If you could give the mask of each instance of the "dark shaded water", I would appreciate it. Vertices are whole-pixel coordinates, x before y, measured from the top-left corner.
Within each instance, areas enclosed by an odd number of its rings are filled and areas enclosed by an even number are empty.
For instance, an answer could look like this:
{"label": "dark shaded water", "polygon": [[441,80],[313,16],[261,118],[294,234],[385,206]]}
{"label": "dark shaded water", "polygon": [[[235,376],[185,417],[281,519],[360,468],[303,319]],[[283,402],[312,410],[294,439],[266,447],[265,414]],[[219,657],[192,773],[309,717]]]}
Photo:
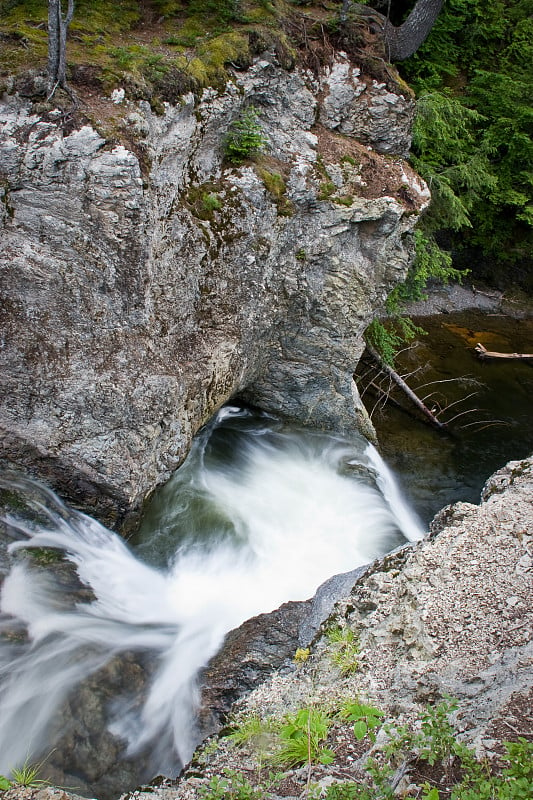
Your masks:
{"label": "dark shaded water", "polygon": [[369,391],[364,398],[377,430],[382,455],[395,470],[408,497],[426,523],[445,505],[459,500],[477,503],[484,483],[491,474],[510,460],[522,459],[533,453],[533,362],[502,360],[480,360],[473,349],[478,341],[491,351],[533,353],[533,320],[516,320],[500,315],[489,315],[476,312],[461,312],[415,319],[429,334],[418,339],[415,347],[403,353],[396,364],[401,374],[419,371],[407,380],[432,409],[437,409],[441,419],[446,421],[460,414],[449,426],[451,435],[444,435],[389,405],[384,408],[376,405],[376,397]]}

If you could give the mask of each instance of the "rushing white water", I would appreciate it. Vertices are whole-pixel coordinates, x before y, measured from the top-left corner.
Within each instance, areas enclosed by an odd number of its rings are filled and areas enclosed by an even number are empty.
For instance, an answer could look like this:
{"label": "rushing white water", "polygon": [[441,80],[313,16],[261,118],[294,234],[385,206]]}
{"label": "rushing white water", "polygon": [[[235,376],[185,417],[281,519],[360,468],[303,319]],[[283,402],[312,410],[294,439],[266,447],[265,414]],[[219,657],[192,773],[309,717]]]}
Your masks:
{"label": "rushing white water", "polygon": [[[353,569],[397,545],[403,538],[419,539],[421,531],[397,490],[392,476],[372,446],[359,439],[352,441],[319,433],[288,430],[271,418],[258,418],[238,409],[223,409],[214,424],[197,439],[189,458],[146,516],[141,541],[135,549],[88,517],[68,509],[49,491],[25,481],[3,484],[22,495],[38,516],[8,516],[7,523],[14,540],[9,549],[16,557],[2,587],[0,605],[0,640],[0,773],[5,773],[34,754],[53,746],[54,716],[72,688],[119,652],[152,652],[158,661],[144,698],[119,697],[110,710],[109,729],[123,740],[130,756],[150,747],[153,754],[153,774],[162,771],[171,774],[190,758],[195,744],[194,719],[198,701],[197,674],[221,645],[226,632],[258,613],[272,610],[289,599],[307,599],[330,576]],[[94,599],[76,603],[55,578],[23,555],[27,547],[63,550]],[[26,634],[22,640],[12,637],[15,629]]]}

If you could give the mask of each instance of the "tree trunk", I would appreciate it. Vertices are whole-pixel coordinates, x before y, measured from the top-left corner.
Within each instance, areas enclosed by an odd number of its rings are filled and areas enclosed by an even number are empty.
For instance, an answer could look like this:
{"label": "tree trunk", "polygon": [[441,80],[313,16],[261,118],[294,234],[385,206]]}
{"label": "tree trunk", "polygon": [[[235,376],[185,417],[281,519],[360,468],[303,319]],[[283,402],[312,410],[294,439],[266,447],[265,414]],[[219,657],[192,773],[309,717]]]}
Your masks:
{"label": "tree trunk", "polygon": [[367,342],[366,345],[367,350],[371,356],[379,366],[381,370],[387,374],[402,391],[413,404],[430,422],[433,426],[440,430],[446,430],[446,425],[440,422],[437,418],[427,407],[422,401],[394,369],[384,362],[377,350]]}
{"label": "tree trunk", "polygon": [[493,359],[528,360],[533,360],[533,354],[521,353],[506,353],[494,351],[489,351],[479,342],[474,349],[481,359]]}
{"label": "tree trunk", "polygon": [[61,0],[48,0],[48,78],[50,97],[58,86],[66,89],[66,44],[68,27],[73,17],[74,11],[74,0],[68,0],[66,16],[63,16]]}
{"label": "tree trunk", "polygon": [[[386,50],[386,58],[390,61],[401,61],[412,55],[427,38],[444,4],[444,0],[418,0],[408,17],[400,26],[396,27],[391,24],[388,17],[382,14],[371,7],[343,0],[340,15],[341,24],[348,22],[348,12],[353,9],[356,16],[369,18],[381,29]],[[389,9],[390,3],[394,0],[389,0]]]}
{"label": "tree trunk", "polygon": [[418,49],[428,36],[442,8],[444,0],[418,0],[407,18],[399,27],[394,27],[386,18],[384,25],[384,39],[387,50],[387,56],[390,61],[400,61],[409,57]]}
{"label": "tree trunk", "polygon": [[60,11],[60,0],[48,0],[48,87],[50,91],[57,81],[59,58],[59,43],[60,39],[59,35],[60,25],[59,27]]}

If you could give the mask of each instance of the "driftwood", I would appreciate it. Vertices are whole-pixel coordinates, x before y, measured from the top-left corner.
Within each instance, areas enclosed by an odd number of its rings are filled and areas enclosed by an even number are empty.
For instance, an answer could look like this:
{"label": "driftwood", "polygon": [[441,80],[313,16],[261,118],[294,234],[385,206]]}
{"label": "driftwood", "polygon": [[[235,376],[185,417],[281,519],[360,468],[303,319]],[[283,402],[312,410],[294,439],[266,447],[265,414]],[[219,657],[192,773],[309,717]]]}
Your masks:
{"label": "driftwood", "polygon": [[483,359],[499,359],[522,360],[533,360],[533,354],[515,353],[505,353],[489,351],[480,343],[478,343],[475,348],[475,352]]}
{"label": "driftwood", "polygon": [[386,373],[408,398],[413,405],[426,417],[433,426],[440,430],[446,430],[446,425],[438,420],[436,416],[431,411],[393,368],[384,362],[380,355],[372,346],[367,343],[367,350],[371,356],[377,363],[382,371]]}

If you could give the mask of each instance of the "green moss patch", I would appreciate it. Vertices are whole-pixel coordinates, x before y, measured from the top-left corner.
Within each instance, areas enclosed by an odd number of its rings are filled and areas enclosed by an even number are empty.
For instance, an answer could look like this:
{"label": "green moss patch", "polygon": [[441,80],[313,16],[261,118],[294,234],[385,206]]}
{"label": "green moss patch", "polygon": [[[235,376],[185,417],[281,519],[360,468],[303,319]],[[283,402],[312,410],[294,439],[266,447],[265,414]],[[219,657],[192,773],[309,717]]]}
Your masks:
{"label": "green moss patch", "polygon": [[[130,99],[148,99],[156,109],[162,100],[174,103],[187,91],[199,91],[208,86],[223,87],[229,76],[228,68],[247,69],[255,56],[267,51],[273,52],[283,68],[292,69],[297,61],[316,69],[329,60],[334,52],[328,31],[339,13],[338,3],[308,3],[303,5],[295,0],[183,0],[118,0],[111,4],[104,0],[77,0],[67,39],[68,80],[86,103],[85,89],[102,89],[108,94],[118,86],[124,87]],[[47,0],[0,0],[0,40],[5,56],[0,67],[0,77],[15,76],[27,70],[47,70]]]}

